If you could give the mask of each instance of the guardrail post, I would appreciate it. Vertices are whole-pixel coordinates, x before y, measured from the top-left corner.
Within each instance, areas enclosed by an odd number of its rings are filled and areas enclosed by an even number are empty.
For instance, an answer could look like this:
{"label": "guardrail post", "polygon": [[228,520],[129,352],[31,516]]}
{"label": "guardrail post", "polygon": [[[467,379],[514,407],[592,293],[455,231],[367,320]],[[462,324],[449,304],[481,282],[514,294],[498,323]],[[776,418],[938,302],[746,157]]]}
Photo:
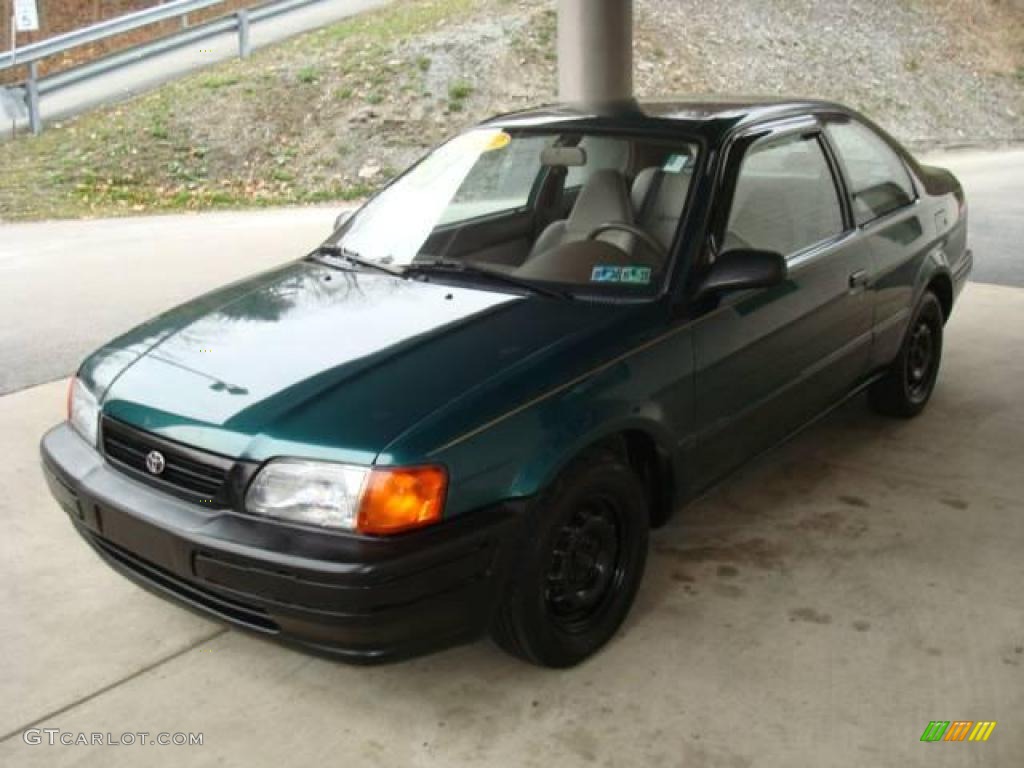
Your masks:
{"label": "guardrail post", "polygon": [[38,76],[38,63],[34,61],[29,63],[28,68],[29,75],[26,85],[26,98],[29,115],[29,124],[33,135],[40,135],[42,128],[39,101]]}
{"label": "guardrail post", "polygon": [[250,25],[249,12],[245,9],[241,9],[236,13],[237,18],[239,42],[239,58],[246,58],[251,54]]}

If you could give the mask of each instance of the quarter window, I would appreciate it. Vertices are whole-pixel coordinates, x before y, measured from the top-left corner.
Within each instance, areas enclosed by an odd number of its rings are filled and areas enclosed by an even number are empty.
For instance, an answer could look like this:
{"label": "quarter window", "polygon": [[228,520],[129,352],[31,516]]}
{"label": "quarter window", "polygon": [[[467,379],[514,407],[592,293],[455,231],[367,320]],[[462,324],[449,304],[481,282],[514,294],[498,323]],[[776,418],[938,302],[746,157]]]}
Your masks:
{"label": "quarter window", "polygon": [[841,158],[850,188],[855,218],[858,225],[862,225],[887,214],[913,201],[915,194],[909,175],[901,159],[885,142],[867,127],[854,122],[828,124],[826,131]]}
{"label": "quarter window", "polygon": [[790,136],[757,144],[746,152],[738,175],[730,214],[722,249],[747,248],[771,251],[787,256],[837,235],[843,231],[841,207],[833,176],[818,140],[813,137]]}

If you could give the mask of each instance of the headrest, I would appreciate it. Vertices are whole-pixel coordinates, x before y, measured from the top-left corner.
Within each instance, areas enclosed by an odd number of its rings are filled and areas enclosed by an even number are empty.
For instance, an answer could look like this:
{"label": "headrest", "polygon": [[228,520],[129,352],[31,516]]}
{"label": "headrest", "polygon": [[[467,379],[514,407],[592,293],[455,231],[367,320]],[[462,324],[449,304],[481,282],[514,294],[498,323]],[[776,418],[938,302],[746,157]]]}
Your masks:
{"label": "headrest", "polygon": [[659,167],[653,166],[642,169],[636,176],[633,182],[631,193],[631,201],[635,211],[639,212],[642,208],[656,173],[661,169]]}
{"label": "headrest", "polygon": [[[664,171],[656,167],[648,167],[639,172],[634,181],[631,193],[631,201],[638,217],[645,210],[648,216],[669,216],[678,217],[681,213],[689,188],[691,178],[688,173]],[[657,199],[648,201],[648,197],[653,191],[653,182],[659,170],[663,175],[657,187]]]}
{"label": "headrest", "polygon": [[633,210],[623,175],[614,169],[602,169],[593,173],[584,185],[566,222],[567,228],[574,231],[588,232],[599,225],[609,221],[632,223],[634,219]]}

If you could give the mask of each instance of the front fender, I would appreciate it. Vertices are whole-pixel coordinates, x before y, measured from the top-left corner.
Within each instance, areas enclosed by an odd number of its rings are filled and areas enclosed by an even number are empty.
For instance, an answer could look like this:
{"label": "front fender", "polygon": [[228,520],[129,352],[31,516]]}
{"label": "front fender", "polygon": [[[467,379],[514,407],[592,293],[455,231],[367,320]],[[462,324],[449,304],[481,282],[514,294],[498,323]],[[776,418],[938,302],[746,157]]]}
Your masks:
{"label": "front fender", "polygon": [[524,402],[510,403],[508,411],[431,453],[430,460],[446,464],[450,474],[448,514],[455,515],[504,500],[533,496],[542,491],[569,463],[591,445],[614,434],[637,432],[650,439],[660,455],[668,457],[675,487],[682,490],[690,483],[684,472],[686,452],[691,445],[694,419],[694,393],[692,339],[687,327],[670,332],[577,379]]}

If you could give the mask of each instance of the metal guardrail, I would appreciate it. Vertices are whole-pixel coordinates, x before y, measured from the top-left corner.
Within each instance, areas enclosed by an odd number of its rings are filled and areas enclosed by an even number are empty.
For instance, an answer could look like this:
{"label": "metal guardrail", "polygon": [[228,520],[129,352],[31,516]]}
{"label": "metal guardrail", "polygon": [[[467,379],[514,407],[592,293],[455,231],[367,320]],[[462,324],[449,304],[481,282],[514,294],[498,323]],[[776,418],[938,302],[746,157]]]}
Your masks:
{"label": "metal guardrail", "polygon": [[239,57],[246,58],[251,52],[249,31],[251,24],[272,18],[300,7],[314,4],[321,0],[272,0],[263,5],[246,10],[239,10],[235,14],[211,20],[160,39],[138,45],[48,76],[39,83],[40,94],[45,94],[103,73],[225,32],[238,31]]}
{"label": "metal guardrail", "polygon": [[0,55],[0,70],[16,66],[28,66],[28,77],[23,88],[8,89],[8,93],[17,92],[17,98],[24,102],[30,127],[35,135],[43,130],[38,101],[41,95],[106,72],[197,41],[226,32],[237,31],[239,58],[246,58],[251,52],[250,23],[274,17],[300,7],[312,4],[319,0],[273,0],[257,8],[237,10],[234,14],[209,21],[162,38],[79,65],[42,79],[38,77],[37,64],[39,60],[63,51],[151,23],[181,16],[193,11],[223,2],[223,0],[172,0],[172,2],[49,39],[17,50],[15,62],[8,63],[12,58],[10,52]]}
{"label": "metal guardrail", "polygon": [[60,35],[11,51],[0,54],[0,71],[14,66],[28,64],[71,49],[161,21],[180,17],[187,14],[220,3],[224,0],[174,0],[170,2],[105,21]]}

